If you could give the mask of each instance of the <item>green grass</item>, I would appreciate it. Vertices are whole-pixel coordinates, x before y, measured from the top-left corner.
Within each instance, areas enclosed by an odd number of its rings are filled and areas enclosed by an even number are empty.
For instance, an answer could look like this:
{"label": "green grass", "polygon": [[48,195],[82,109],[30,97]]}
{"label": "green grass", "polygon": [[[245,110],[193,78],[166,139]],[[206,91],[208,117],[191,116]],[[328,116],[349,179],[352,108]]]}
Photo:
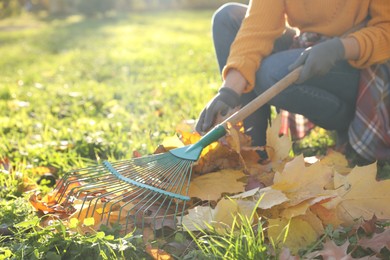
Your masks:
{"label": "green grass", "polygon": [[165,136],[174,134],[176,126],[184,119],[195,119],[207,99],[211,97],[219,85],[220,81],[214,56],[209,28],[211,12],[175,12],[131,14],[127,16],[88,20],[76,16],[61,20],[35,20],[29,17],[23,18],[28,27],[11,26],[22,22],[5,20],[0,25],[0,51],[2,55],[0,66],[2,73],[0,81],[0,123],[2,127],[0,143],[0,155],[9,157],[12,162],[26,161],[33,165],[51,165],[66,170],[74,166],[80,166],[84,163],[78,158],[103,159],[121,159],[131,157],[134,149],[144,154],[152,152]]}
{"label": "green grass", "polygon": [[[148,12],[102,18],[86,19],[80,16],[74,16],[61,19],[51,19],[47,17],[33,17],[28,15],[0,21],[0,127],[0,202],[1,208],[0,221],[2,233],[13,235],[0,236],[0,259],[9,257],[11,251],[13,259],[37,259],[47,257],[53,257],[57,254],[82,257],[89,254],[105,260],[135,254],[142,260],[142,246],[136,248],[130,238],[106,237],[100,234],[89,236],[65,233],[60,223],[50,228],[42,228],[36,223],[31,224],[35,217],[28,202],[29,193],[23,193],[23,176],[36,180],[32,169],[41,166],[50,167],[52,173],[59,177],[71,169],[99,163],[101,159],[117,160],[131,158],[135,149],[142,154],[152,153],[165,137],[174,135],[176,126],[186,119],[195,119],[207,100],[213,96],[220,84],[220,80],[211,40],[210,25],[212,11],[171,11],[167,12]],[[20,221],[29,227],[22,229],[15,227]],[[45,186],[37,186],[45,191]]]}
{"label": "green grass", "polygon": [[[131,234],[123,239],[112,230],[87,236],[66,232],[60,221],[41,228],[28,201],[29,193],[23,193],[23,176],[37,181],[32,169],[41,166],[51,167],[52,173],[59,177],[69,170],[97,163],[102,159],[118,160],[132,157],[134,149],[143,154],[152,153],[165,137],[174,135],[176,126],[186,119],[195,119],[205,104],[215,93],[221,83],[211,39],[210,24],[212,11],[161,12],[133,13],[126,16],[115,16],[97,19],[86,19],[80,16],[74,16],[63,19],[36,18],[26,15],[16,18],[0,21],[0,68],[2,72],[0,79],[0,158],[7,158],[10,163],[0,162],[0,205],[2,209],[0,216],[1,232],[6,235],[0,236],[0,258],[29,259],[56,258],[60,255],[77,259],[89,257],[96,259],[135,258],[145,259],[143,240]],[[37,188],[48,191],[43,185]]]}
{"label": "green grass", "polygon": [[[110,259],[137,256],[141,259],[146,257],[137,245],[139,238],[131,235],[125,238],[98,233],[87,236],[65,232],[63,224],[56,222],[45,228],[40,228],[28,200],[28,193],[23,192],[24,176],[36,180],[33,169],[40,166],[50,167],[52,173],[57,177],[72,169],[98,163],[103,159],[115,160],[131,158],[135,149],[142,154],[152,153],[165,137],[173,135],[176,127],[183,120],[196,118],[205,104],[216,92],[221,82],[212,44],[210,26],[212,11],[166,11],[134,13],[127,15],[86,19],[80,16],[73,16],[62,19],[52,19],[44,16],[34,17],[27,15],[0,21],[0,179],[0,224],[15,233],[0,237],[0,260],[12,256],[16,259],[58,258],[57,253],[66,256],[83,258],[87,255],[102,259]],[[263,228],[259,225],[254,230],[248,221],[246,228],[240,230],[239,236],[233,231],[223,236],[207,233],[197,242],[204,255],[211,254],[232,257],[250,257],[252,253],[259,253],[255,257],[266,258],[269,249],[260,235]],[[300,143],[298,150],[308,148],[310,154],[325,150],[332,142],[325,133],[317,133],[315,143],[305,140]],[[221,246],[207,247],[217,240]],[[253,249],[260,247],[265,249],[264,253]],[[249,240],[241,240],[241,236],[247,236]],[[43,185],[37,188],[48,191]]]}

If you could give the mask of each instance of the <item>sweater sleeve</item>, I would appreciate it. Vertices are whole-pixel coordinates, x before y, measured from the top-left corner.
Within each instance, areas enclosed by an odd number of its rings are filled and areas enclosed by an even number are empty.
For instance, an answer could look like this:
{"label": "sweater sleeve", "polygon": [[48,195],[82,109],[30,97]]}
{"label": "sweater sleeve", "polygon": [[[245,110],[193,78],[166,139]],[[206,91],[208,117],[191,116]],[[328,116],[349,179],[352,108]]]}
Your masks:
{"label": "sweater sleeve", "polygon": [[356,38],[360,47],[360,55],[358,59],[350,62],[351,65],[358,68],[364,68],[374,64],[380,64],[390,59],[390,4],[388,0],[372,0],[370,6],[370,19],[368,22],[366,27],[349,35]]}
{"label": "sweater sleeve", "polygon": [[225,80],[228,71],[233,68],[239,71],[247,81],[249,83],[244,91],[248,92],[253,89],[255,81],[255,73],[260,65],[262,59],[270,54],[272,51],[275,39],[281,35],[285,29],[285,21],[284,0],[251,0],[249,4],[247,12],[239,31],[231,47],[230,54],[227,63],[222,72],[222,76]]}

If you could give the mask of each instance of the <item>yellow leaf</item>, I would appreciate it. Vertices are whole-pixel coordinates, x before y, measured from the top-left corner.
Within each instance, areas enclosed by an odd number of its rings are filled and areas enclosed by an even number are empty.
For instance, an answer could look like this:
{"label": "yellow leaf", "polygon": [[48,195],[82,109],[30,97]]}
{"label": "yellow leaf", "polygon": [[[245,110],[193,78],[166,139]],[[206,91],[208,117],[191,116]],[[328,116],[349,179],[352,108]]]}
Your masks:
{"label": "yellow leaf", "polygon": [[146,247],[146,252],[153,258],[151,259],[158,260],[173,260],[174,258],[168,253],[162,249],[154,248],[153,248],[148,244]]}
{"label": "yellow leaf", "polygon": [[241,152],[241,148],[239,135],[237,130],[232,126],[229,123],[228,125],[228,133],[232,140],[230,143],[233,149],[239,154]]}
{"label": "yellow leaf", "polygon": [[200,198],[202,200],[216,201],[220,198],[223,193],[233,194],[245,191],[245,183],[236,181],[246,175],[240,170],[227,169],[217,172],[210,173],[195,178],[191,181],[188,193],[188,196]]}
{"label": "yellow leaf", "polygon": [[252,198],[255,204],[258,200],[260,200],[258,207],[259,208],[264,209],[268,209],[273,207],[274,206],[279,205],[289,200],[286,196],[282,191],[273,189],[270,187],[267,187],[263,188],[257,188],[238,194],[231,197],[231,198],[235,199],[239,199]]}
{"label": "yellow leaf", "polygon": [[317,233],[317,232],[309,222],[305,220],[300,217],[296,217],[289,220],[284,218],[276,219],[269,219],[268,222],[269,225],[268,230],[268,237],[277,243],[283,244],[289,248],[293,254],[297,253],[299,249],[306,247],[317,240],[320,234]]}
{"label": "yellow leaf", "polygon": [[213,225],[216,229],[221,231],[229,229],[232,225],[234,220],[234,216],[237,216],[238,211],[238,206],[236,201],[235,200],[223,198],[218,203],[215,209],[214,215],[213,218]]}
{"label": "yellow leaf", "polygon": [[165,138],[162,143],[162,145],[166,150],[170,150],[176,148],[183,147],[184,145],[182,141],[176,136],[178,135],[173,135],[175,136]]}
{"label": "yellow leaf", "polygon": [[308,201],[304,201],[304,202],[298,204],[287,208],[282,211],[281,216],[287,219],[298,216],[306,214],[307,211],[310,206],[309,202]]}
{"label": "yellow leaf", "polygon": [[351,170],[348,166],[348,162],[344,155],[340,153],[333,150],[329,150],[326,156],[320,160],[320,163],[334,168],[338,173],[345,174],[350,172]]}
{"label": "yellow leaf", "polygon": [[290,137],[286,136],[287,135],[279,137],[279,132],[281,124],[281,116],[279,113],[278,116],[274,119],[272,121],[271,128],[270,126],[267,130],[267,146],[271,147],[271,149],[267,149],[270,158],[273,163],[276,162],[281,161],[289,157],[289,155],[292,145],[292,141],[291,143]]}
{"label": "yellow leaf", "polygon": [[331,197],[336,195],[334,191],[324,189],[332,179],[333,173],[331,168],[318,162],[307,167],[305,165],[304,159],[302,155],[296,157],[286,165],[282,173],[276,173],[274,177],[274,183],[271,187],[277,190],[283,191],[290,200],[289,203],[292,206],[296,205],[306,200],[324,196],[328,196]]}
{"label": "yellow leaf", "polygon": [[340,174],[335,174],[334,179],[334,187],[340,187],[336,190],[341,198],[336,209],[340,217],[347,223],[351,223],[354,219],[363,218],[366,220],[371,219],[374,215],[380,219],[390,219],[390,209],[389,205],[390,191],[390,180],[385,180],[377,181],[376,179],[377,167],[375,163],[362,167],[355,167],[348,175],[344,176]]}

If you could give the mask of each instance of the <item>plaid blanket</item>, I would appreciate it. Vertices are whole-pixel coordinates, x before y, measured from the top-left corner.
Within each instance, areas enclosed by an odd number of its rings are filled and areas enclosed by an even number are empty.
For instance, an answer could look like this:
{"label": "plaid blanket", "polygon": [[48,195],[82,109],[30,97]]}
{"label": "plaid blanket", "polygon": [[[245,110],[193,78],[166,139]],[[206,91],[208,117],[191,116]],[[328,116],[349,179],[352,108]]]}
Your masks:
{"label": "plaid blanket", "polygon": [[348,133],[349,137],[349,141],[354,150],[363,157],[369,160],[373,160],[377,159],[386,160],[390,160],[390,60],[386,63],[378,65],[374,65],[369,68],[362,70],[356,108],[355,116],[350,125]]}
{"label": "plaid blanket", "polygon": [[[390,60],[386,63],[372,66],[361,71],[358,96],[357,100],[355,116],[350,125],[348,133],[350,144],[359,155],[368,160],[382,159],[386,160],[390,160]],[[291,113],[281,109],[282,120],[279,135],[286,135],[290,133],[293,139],[300,139],[307,135],[315,125],[302,115]],[[304,33],[294,39],[291,48],[306,48],[327,39],[327,38],[315,33]]]}

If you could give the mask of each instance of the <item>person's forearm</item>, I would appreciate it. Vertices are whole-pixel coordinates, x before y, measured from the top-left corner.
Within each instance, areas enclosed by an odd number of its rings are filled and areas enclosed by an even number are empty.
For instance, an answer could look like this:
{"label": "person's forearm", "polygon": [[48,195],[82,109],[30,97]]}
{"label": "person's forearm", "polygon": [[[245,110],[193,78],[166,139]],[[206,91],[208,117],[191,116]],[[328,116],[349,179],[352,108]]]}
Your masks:
{"label": "person's forearm", "polygon": [[231,89],[235,91],[237,94],[241,95],[247,85],[247,82],[240,72],[234,69],[230,69],[227,74],[225,80],[222,85],[222,87],[226,87]]}
{"label": "person's forearm", "polygon": [[360,54],[360,49],[358,41],[353,37],[348,37],[341,39],[341,40],[344,46],[345,51],[345,55],[344,56],[346,60],[356,60],[359,58]]}

